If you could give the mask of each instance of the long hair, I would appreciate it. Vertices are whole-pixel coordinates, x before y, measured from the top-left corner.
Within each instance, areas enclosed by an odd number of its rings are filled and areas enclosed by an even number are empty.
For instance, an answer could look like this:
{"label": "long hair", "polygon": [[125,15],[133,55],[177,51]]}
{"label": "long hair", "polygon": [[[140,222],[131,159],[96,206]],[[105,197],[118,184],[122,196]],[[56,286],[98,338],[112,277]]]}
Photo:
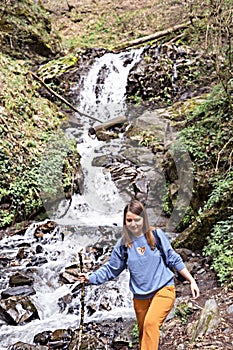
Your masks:
{"label": "long hair", "polygon": [[127,227],[126,224],[126,215],[129,211],[136,215],[141,216],[143,219],[143,226],[142,230],[145,235],[146,239],[152,250],[156,249],[155,248],[155,239],[151,229],[145,207],[144,206],[140,201],[133,199],[129,204],[128,203],[124,209],[123,220],[123,237],[124,243],[127,247],[131,247],[132,245],[132,235],[130,231]]}

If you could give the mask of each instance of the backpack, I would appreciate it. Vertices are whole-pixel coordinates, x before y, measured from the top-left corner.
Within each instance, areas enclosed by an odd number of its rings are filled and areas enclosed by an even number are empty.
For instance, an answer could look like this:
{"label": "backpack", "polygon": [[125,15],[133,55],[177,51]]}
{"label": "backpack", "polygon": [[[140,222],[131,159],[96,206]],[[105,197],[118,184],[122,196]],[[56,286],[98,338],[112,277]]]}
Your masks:
{"label": "backpack", "polygon": [[[175,276],[175,277],[179,282],[183,282],[186,281],[185,277],[180,274],[179,271],[175,270],[174,268],[170,266],[166,263],[166,259],[165,254],[162,248],[159,237],[158,238],[157,232],[155,229],[153,232],[155,237],[156,245],[157,248],[160,252],[163,259],[165,265],[172,271]],[[127,268],[128,252],[127,248],[128,249],[124,244],[123,247],[123,260]]]}

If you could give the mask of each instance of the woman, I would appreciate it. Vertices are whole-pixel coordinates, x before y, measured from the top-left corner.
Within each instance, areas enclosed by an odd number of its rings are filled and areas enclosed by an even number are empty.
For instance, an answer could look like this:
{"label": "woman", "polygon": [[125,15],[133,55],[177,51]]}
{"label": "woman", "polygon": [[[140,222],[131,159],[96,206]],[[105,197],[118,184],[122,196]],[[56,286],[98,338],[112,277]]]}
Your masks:
{"label": "woman", "polygon": [[[163,231],[159,229],[155,230],[149,226],[148,218],[144,207],[138,200],[133,200],[124,208],[123,225],[123,238],[117,242],[111,254],[109,261],[96,271],[89,275],[81,273],[79,277],[80,282],[84,282],[92,284],[101,284],[116,277],[127,267],[130,274],[130,289],[133,294],[134,309],[136,314],[139,332],[140,350],[154,350],[158,349],[160,328],[174,304],[175,298],[174,275],[168,265],[180,272],[182,276],[189,280],[193,299],[199,298],[199,289],[194,279],[185,266],[180,255],[175,252]],[[126,250],[127,252],[127,262],[126,259]]]}

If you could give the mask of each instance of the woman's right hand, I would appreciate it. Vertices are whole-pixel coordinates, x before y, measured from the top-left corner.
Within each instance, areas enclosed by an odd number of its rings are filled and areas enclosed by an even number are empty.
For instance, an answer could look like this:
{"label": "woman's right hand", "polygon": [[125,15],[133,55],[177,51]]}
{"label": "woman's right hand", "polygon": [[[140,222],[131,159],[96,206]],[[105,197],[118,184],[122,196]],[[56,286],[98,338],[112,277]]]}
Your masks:
{"label": "woman's right hand", "polygon": [[78,276],[78,280],[82,283],[88,283],[89,282],[89,278],[87,274],[83,273],[79,273]]}

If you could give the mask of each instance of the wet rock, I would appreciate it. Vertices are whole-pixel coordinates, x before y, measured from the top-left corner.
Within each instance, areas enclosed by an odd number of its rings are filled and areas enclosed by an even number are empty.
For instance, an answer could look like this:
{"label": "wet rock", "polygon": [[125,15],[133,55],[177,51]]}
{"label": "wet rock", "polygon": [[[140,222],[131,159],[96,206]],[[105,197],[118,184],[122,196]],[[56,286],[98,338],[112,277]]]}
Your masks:
{"label": "wet rock", "polygon": [[18,260],[26,259],[30,253],[29,249],[25,247],[21,247],[21,249],[20,247],[17,254],[16,257]]}
{"label": "wet rock", "polygon": [[148,197],[149,187],[149,182],[145,175],[143,174],[138,174],[136,178],[133,183],[135,195],[135,198],[142,202],[142,203],[146,203]]}
{"label": "wet rock", "polygon": [[26,265],[27,267],[34,266],[41,266],[49,261],[46,259],[48,258],[42,257],[33,256],[31,259],[31,261]]}
{"label": "wet rock", "polygon": [[[170,105],[180,99],[186,99],[198,95],[199,91],[203,91],[204,87],[208,91],[210,82],[213,77],[210,73],[214,72],[214,68],[210,61],[207,63],[207,59],[204,54],[202,55],[191,49],[186,46],[168,44],[148,46],[144,51],[143,58],[131,71],[128,76],[127,93],[127,98],[128,102],[133,102],[139,99],[142,103],[149,100],[151,106],[154,104],[156,108]],[[203,79],[203,73],[206,69],[206,79]],[[198,76],[197,72],[202,73]]]}
{"label": "wet rock", "polygon": [[43,345],[47,345],[49,349],[68,349],[68,346],[71,341],[73,333],[73,331],[69,329],[58,329],[52,332],[50,331],[45,331],[41,333],[38,333],[34,338],[34,343],[37,344]]}
{"label": "wet rock", "polygon": [[29,322],[34,319],[39,319],[39,316],[36,308],[29,298],[27,297],[21,297],[15,296],[17,297],[13,297],[3,300],[0,301],[0,318],[7,322],[8,324],[13,325],[21,324]]}
{"label": "wet rock", "polygon": [[101,300],[101,302],[99,306],[99,310],[101,311],[102,310],[108,310],[108,311],[112,309],[111,303],[108,297],[103,298],[105,297],[103,297]]}
{"label": "wet rock", "polygon": [[4,256],[6,255],[1,255],[0,258],[0,265],[3,267],[5,267],[9,265],[12,260],[12,258],[10,257]]}
{"label": "wet rock", "polygon": [[97,310],[97,308],[96,304],[92,303],[89,303],[86,308],[87,308],[87,312],[89,316],[93,315]]}
{"label": "wet rock", "polygon": [[65,271],[70,274],[71,274],[76,277],[78,276],[79,272],[79,264],[72,264],[74,265],[65,268]]}
{"label": "wet rock", "polygon": [[117,340],[117,339],[113,341],[112,344],[113,349],[120,350],[127,350],[129,347],[129,342],[127,341],[121,340]]}
{"label": "wet rock", "polygon": [[33,340],[35,344],[46,345],[51,337],[51,335],[52,331],[46,331],[39,333],[36,335],[35,335]]}
{"label": "wet rock", "polygon": [[231,305],[227,308],[227,313],[229,314],[233,314],[233,304]]}
{"label": "wet rock", "polygon": [[9,281],[9,285],[12,287],[19,286],[28,285],[32,285],[33,281],[34,281],[33,278],[26,275],[21,272],[18,272],[16,273],[10,277]]}
{"label": "wet rock", "polygon": [[71,274],[64,272],[62,272],[59,277],[60,277],[60,279],[63,283],[70,284],[75,283],[78,279],[71,275]]}
{"label": "wet rock", "polygon": [[44,237],[44,235],[48,233],[52,234],[57,226],[57,224],[56,223],[52,221],[49,221],[43,224],[39,225],[38,226],[34,232],[34,236],[37,238]]}
{"label": "wet rock", "polygon": [[60,308],[61,312],[62,312],[66,309],[67,305],[68,305],[72,302],[73,296],[72,298],[72,294],[68,294],[58,299],[58,305]]}
{"label": "wet rock", "polygon": [[107,155],[103,155],[98,157],[93,158],[92,163],[93,166],[98,167],[103,167],[103,166],[107,167],[107,165],[111,165],[113,162],[114,161],[112,156]]}
{"label": "wet rock", "polygon": [[22,342],[18,342],[14,344],[9,347],[8,350],[47,350],[50,349],[46,346],[41,346],[33,345]]}
{"label": "wet rock", "polygon": [[35,289],[31,286],[15,286],[17,287],[12,287],[7,289],[3,291],[2,290],[1,296],[4,300],[5,299],[15,296],[21,296],[23,297],[36,294],[36,293]]}
{"label": "wet rock", "polygon": [[106,130],[108,131],[103,130],[99,130],[99,132],[98,130],[96,134],[98,139],[98,140],[103,141],[109,141],[109,140],[118,138],[118,133],[116,133],[116,132],[112,130],[113,131]]}

